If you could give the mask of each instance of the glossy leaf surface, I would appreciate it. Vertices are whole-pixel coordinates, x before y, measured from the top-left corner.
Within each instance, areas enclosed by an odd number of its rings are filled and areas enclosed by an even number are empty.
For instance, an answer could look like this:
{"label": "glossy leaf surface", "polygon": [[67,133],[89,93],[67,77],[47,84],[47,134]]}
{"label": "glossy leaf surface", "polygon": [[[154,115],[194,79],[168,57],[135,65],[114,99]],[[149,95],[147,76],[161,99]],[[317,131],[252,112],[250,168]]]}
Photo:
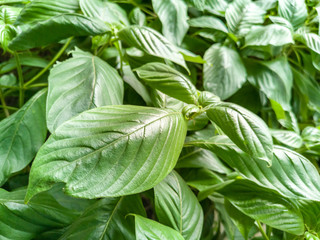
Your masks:
{"label": "glossy leaf surface", "polygon": [[48,129],[52,132],[54,132],[56,128],[64,122],[84,111],[93,108],[108,105],[118,105],[122,104],[124,92],[123,81],[116,70],[98,57],[86,52],[76,49],[73,53],[73,57],[61,63],[59,63],[51,70],[49,78],[49,88],[47,102],[47,121]]}
{"label": "glossy leaf surface", "polygon": [[[38,193],[51,188],[55,182],[66,182],[66,191],[69,195],[86,198],[121,196],[141,192],[151,188],[161,181],[174,167],[181,151],[186,133],[186,124],[181,114],[168,109],[161,109],[133,106],[107,106],[90,110],[81,114],[60,126],[42,147],[39,152],[32,167],[30,183],[26,200]],[[45,172],[44,169],[51,169]]]}
{"label": "glossy leaf surface", "polygon": [[196,197],[188,186],[184,181],[179,175],[179,174],[173,171],[161,182],[154,187],[155,195],[155,206],[157,215],[161,223],[171,227],[178,231],[186,240],[190,239],[195,240],[200,239],[202,229],[203,215],[202,209]]}

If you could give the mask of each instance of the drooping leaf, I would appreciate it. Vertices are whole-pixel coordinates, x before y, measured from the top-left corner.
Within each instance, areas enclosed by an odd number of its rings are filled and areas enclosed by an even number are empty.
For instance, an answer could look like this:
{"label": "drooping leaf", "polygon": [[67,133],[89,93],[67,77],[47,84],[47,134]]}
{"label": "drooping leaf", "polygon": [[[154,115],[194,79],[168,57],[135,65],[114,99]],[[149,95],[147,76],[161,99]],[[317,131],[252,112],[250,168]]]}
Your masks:
{"label": "drooping leaf", "polygon": [[179,52],[178,48],[177,48],[159,33],[152,29],[147,27],[132,26],[123,29],[118,32],[118,37],[129,45],[137,48],[141,50],[150,55],[162,58],[167,59],[182,66],[188,71],[188,69],[182,55]]}
{"label": "drooping leaf", "polygon": [[[109,31],[109,28],[101,21],[97,19],[89,18],[79,14],[62,14],[64,15],[59,15],[33,25],[20,33],[10,42],[9,47],[12,50],[25,50],[36,47],[44,46],[51,43],[57,42],[63,39],[73,36],[81,36],[96,35],[104,33]],[[37,38],[33,37],[37,35]]]}
{"label": "drooping leaf", "polygon": [[163,34],[168,40],[176,45],[181,45],[183,39],[189,27],[187,21],[188,17],[187,12],[187,7],[186,3],[182,0],[152,0],[152,4],[154,11],[158,16],[162,24],[162,30]]}
{"label": "drooping leaf", "polygon": [[79,2],[81,9],[85,15],[89,17],[98,18],[103,21],[109,24],[118,24],[129,25],[129,21],[126,14],[125,10],[115,3],[109,2],[110,1],[92,0],[89,1],[85,0],[80,0]]}
{"label": "drooping leaf", "polygon": [[229,28],[233,33],[238,34],[242,36],[247,34],[252,26],[262,24],[264,21],[264,16],[266,12],[266,11],[261,8],[250,0],[236,0],[229,4],[225,14],[226,20]]}
{"label": "drooping leaf", "polygon": [[225,99],[229,97],[239,90],[246,80],[246,70],[244,66],[241,58],[237,51],[231,48],[226,47],[219,44],[213,44],[206,52],[203,59],[207,62],[204,66],[203,70],[204,78],[204,89],[218,95],[221,99]]}
{"label": "drooping leaf", "polygon": [[175,230],[150,219],[142,217],[138,215],[134,215],[135,219],[135,223],[136,239],[143,240],[184,240],[184,239],[179,232]]}
{"label": "drooping leaf", "polygon": [[195,87],[187,77],[182,74],[178,71],[162,63],[148,63],[137,69],[136,70],[139,77],[152,87],[172,97],[187,103],[192,104],[197,104],[198,95]]}
{"label": "drooping leaf", "polygon": [[155,197],[155,207],[158,218],[161,223],[171,227],[181,233],[185,240],[196,240],[200,239],[202,228],[203,218],[203,214],[201,206],[198,201],[196,197],[188,186],[180,176],[174,171],[167,176],[164,180],[154,187]]}
{"label": "drooping leaf", "polygon": [[35,95],[18,111],[9,117],[1,121],[0,128],[0,185],[2,185],[11,174],[19,171],[26,167],[30,163],[45,140],[47,131],[45,120],[45,101],[47,90],[42,90]]}
{"label": "drooping leaf", "polygon": [[80,214],[80,212],[66,208],[59,203],[48,193],[44,193],[40,194],[27,204],[24,203],[24,197],[26,193],[25,189],[16,190],[12,192],[8,192],[3,189],[0,189],[0,239],[21,239],[30,240],[44,232],[53,229],[57,229],[65,227],[72,223]]}
{"label": "drooping leaf", "polygon": [[224,23],[218,18],[211,16],[200,16],[202,17],[193,18],[187,21],[189,22],[190,27],[205,28],[217,30],[226,33],[228,33],[228,30]]}
{"label": "drooping leaf", "polygon": [[293,78],[290,66],[286,57],[280,57],[282,58],[277,58],[271,61],[254,61],[256,60],[246,61],[247,65],[248,81],[253,85],[259,88],[270,99],[275,101],[280,104],[283,109],[287,111],[291,111],[291,103],[290,105],[291,98],[291,94],[293,83]]}
{"label": "drooping leaf", "polygon": [[181,151],[186,133],[186,123],[181,113],[172,110],[133,106],[106,106],[87,111],[61,125],[42,147],[33,163],[27,197],[27,201],[36,194],[51,188],[55,182],[66,182],[65,191],[70,195],[85,198],[95,198],[128,195],[144,191],[151,188],[161,181],[174,167]]}
{"label": "drooping leaf", "polygon": [[292,131],[273,129],[271,131],[272,136],[276,139],[276,140],[285,145],[294,148],[298,148],[302,146],[303,142],[301,136],[296,133]]}
{"label": "drooping leaf", "polygon": [[294,78],[295,84],[295,88],[301,93],[310,108],[315,110],[319,112],[320,110],[320,88],[318,84],[315,81],[299,71],[293,68],[292,67],[292,71]]}
{"label": "drooping leaf", "polygon": [[210,120],[217,124],[228,137],[240,148],[244,151],[248,153],[252,156],[268,162],[271,164],[273,148],[272,139],[267,126],[262,119],[257,116],[246,109],[235,104],[229,103],[219,103],[221,104],[214,105],[209,109],[207,110],[207,114]]}
{"label": "drooping leaf", "polygon": [[278,0],[278,12],[280,16],[286,19],[291,22],[294,28],[295,29],[296,29],[302,25],[306,19],[308,14],[306,5],[304,0]]}
{"label": "drooping leaf", "polygon": [[146,24],[146,16],[141,10],[139,7],[134,8],[130,13],[129,16],[131,22],[136,25],[142,26]]}
{"label": "drooping leaf", "polygon": [[303,234],[304,230],[304,226],[303,217],[296,207],[294,203],[290,202],[290,200],[283,198],[275,192],[257,185],[250,181],[244,179],[242,180],[237,180],[229,184],[218,190],[218,192],[225,196],[235,207],[245,214],[252,218],[260,221],[274,228],[278,229],[297,235]]}
{"label": "drooping leaf", "polygon": [[60,240],[67,239],[103,239],[107,240],[120,239],[135,239],[134,219],[126,216],[131,213],[145,216],[145,212],[140,197],[136,195],[132,196],[125,196],[117,198],[105,198],[98,201],[94,204],[87,208],[81,216],[69,226],[66,232],[59,238]]}
{"label": "drooping leaf", "polygon": [[78,0],[67,0],[69,1],[61,0],[54,0],[56,1],[48,0],[35,0],[37,1],[32,1],[27,4],[23,9],[18,17],[16,23],[15,21],[15,25],[28,24],[35,23],[33,22],[39,21],[43,21],[55,16],[67,13],[75,13],[79,8],[79,4]]}
{"label": "drooping leaf", "polygon": [[271,25],[262,26],[258,26],[252,27],[250,32],[245,36],[245,45],[248,46],[285,46],[283,45],[294,43],[292,34],[290,30],[288,28],[281,25],[275,24],[269,24]]}
{"label": "drooping leaf", "polygon": [[47,121],[48,129],[52,132],[54,132],[56,128],[64,122],[84,111],[93,108],[108,105],[118,105],[122,104],[123,98],[123,81],[116,70],[98,57],[86,52],[76,49],[73,53],[73,57],[61,63],[59,63],[51,70],[49,78],[49,88],[47,102]]}
{"label": "drooping leaf", "polygon": [[319,174],[317,170],[310,161],[301,155],[291,150],[278,146],[274,148],[274,155],[272,161],[272,166],[268,166],[263,162],[251,157],[242,151],[237,147],[225,136],[217,136],[207,140],[198,140],[187,143],[189,145],[201,147],[208,149],[214,152],[226,162],[230,166],[236,169],[242,176],[263,186],[279,192],[284,196],[292,199],[320,201],[320,187],[318,183],[320,180]]}
{"label": "drooping leaf", "polygon": [[224,204],[227,211],[234,223],[237,227],[241,233],[243,237],[247,240],[251,229],[254,225],[254,220],[246,215],[244,214],[235,207],[226,199],[225,200]]}

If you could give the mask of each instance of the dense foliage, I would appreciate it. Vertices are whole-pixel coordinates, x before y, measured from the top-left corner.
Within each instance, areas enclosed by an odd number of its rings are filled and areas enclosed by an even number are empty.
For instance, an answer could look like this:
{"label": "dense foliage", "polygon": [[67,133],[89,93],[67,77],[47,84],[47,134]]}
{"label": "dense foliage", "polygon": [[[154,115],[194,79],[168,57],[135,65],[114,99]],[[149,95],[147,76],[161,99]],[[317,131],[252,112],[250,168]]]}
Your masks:
{"label": "dense foliage", "polygon": [[314,0],[65,0],[0,0],[0,42],[2,50],[0,72],[0,239],[137,239],[182,240],[263,239],[267,240],[320,239],[320,179],[319,170],[320,142],[320,35],[319,24],[320,4]]}

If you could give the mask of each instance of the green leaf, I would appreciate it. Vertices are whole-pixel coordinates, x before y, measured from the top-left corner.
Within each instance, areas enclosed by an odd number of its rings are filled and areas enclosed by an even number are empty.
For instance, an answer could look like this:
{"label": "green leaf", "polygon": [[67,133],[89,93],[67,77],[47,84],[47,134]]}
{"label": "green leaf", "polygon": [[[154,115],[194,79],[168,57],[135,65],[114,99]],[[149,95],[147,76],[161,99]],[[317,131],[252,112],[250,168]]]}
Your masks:
{"label": "green leaf", "polygon": [[286,19],[291,22],[294,28],[295,29],[296,29],[302,25],[306,19],[308,15],[307,8],[304,0],[279,0],[278,3],[278,10],[279,16],[280,16]]}
{"label": "green leaf", "polygon": [[295,88],[301,93],[302,97],[304,97],[306,102],[308,103],[308,107],[317,111],[320,112],[320,89],[319,85],[315,80],[311,79],[307,76],[294,68],[292,68],[292,72],[294,77],[295,84]]}
{"label": "green leaf", "polygon": [[295,36],[296,40],[300,41],[301,42],[307,46],[307,47],[313,51],[318,54],[320,54],[320,38],[317,34],[311,33],[303,33],[299,34],[296,34]]}
{"label": "green leaf", "polygon": [[150,55],[170,60],[171,61],[182,66],[188,71],[189,71],[184,60],[183,56],[179,53],[179,49],[177,48],[159,33],[152,29],[147,27],[132,26],[123,29],[118,32],[118,37],[129,45],[137,48],[141,50]]}
{"label": "green leaf", "polygon": [[164,180],[154,187],[155,197],[155,207],[158,219],[161,223],[171,227],[178,231],[186,240],[196,240],[200,239],[202,228],[203,218],[203,214],[201,206],[198,201],[196,197],[188,186],[180,176],[174,171],[167,176]]}
{"label": "green leaf", "polygon": [[109,2],[108,1],[94,0],[86,1],[88,0],[80,0],[79,2],[81,10],[86,16],[94,18],[98,18],[103,21],[109,24],[118,24],[129,25],[129,21],[125,10],[115,3]]}
{"label": "green leaf", "polygon": [[198,99],[197,89],[195,87],[187,77],[182,74],[178,71],[162,63],[158,63],[149,63],[144,65],[136,70],[139,77],[152,87],[172,97],[187,103],[192,104],[198,104],[197,98]]}
{"label": "green leaf", "polygon": [[139,7],[134,8],[130,13],[129,16],[130,20],[134,25],[138,25],[141,26],[146,25],[146,16],[141,10]]}
{"label": "green leaf", "polygon": [[275,24],[283,26],[287,28],[293,32],[294,30],[292,25],[287,19],[277,16],[269,16],[269,19]]}
{"label": "green leaf", "polygon": [[203,70],[204,78],[204,89],[213,93],[220,97],[222,99],[226,99],[232,95],[239,90],[246,80],[246,71],[239,53],[235,50],[219,44],[214,44],[207,50],[204,56],[204,60],[207,62],[204,66]]}
{"label": "green leaf", "polygon": [[237,34],[243,36],[250,32],[251,27],[258,24],[262,24],[264,21],[264,16],[266,11],[261,8],[250,0],[236,0],[229,4],[226,10],[225,16],[228,26],[232,33]]}
{"label": "green leaf", "polygon": [[214,105],[209,109],[207,110],[207,114],[210,120],[217,124],[226,135],[240,148],[244,151],[248,153],[252,156],[266,161],[271,164],[273,148],[272,139],[267,126],[263,120],[251,112],[246,109],[235,104],[229,103],[219,103],[221,104]]}
{"label": "green leaf", "polygon": [[43,21],[55,16],[67,13],[74,13],[79,10],[79,4],[78,0],[67,0],[69,1],[61,0],[54,0],[56,1],[48,0],[35,0],[37,1],[32,1],[27,4],[23,9],[18,17],[16,23],[15,21],[15,25],[30,24],[37,21]]}
{"label": "green leaf", "polygon": [[181,45],[183,39],[189,28],[187,21],[188,17],[187,12],[187,6],[183,0],[152,0],[152,4],[154,11],[158,16],[162,24],[162,30],[163,34],[168,40],[176,45]]}
{"label": "green leaf", "polygon": [[2,185],[12,173],[16,173],[26,167],[30,163],[45,140],[47,132],[45,121],[45,101],[47,90],[42,90],[35,95],[18,111],[9,117],[1,121],[0,128],[0,181],[0,185]]}
{"label": "green leaf", "polygon": [[252,27],[250,32],[245,36],[245,45],[248,46],[282,46],[288,44],[294,43],[292,34],[290,30],[288,28],[281,25],[275,24],[269,24],[271,25],[263,26],[258,26]]}
{"label": "green leaf", "polygon": [[281,57],[270,61],[258,61],[252,60],[246,62],[247,68],[248,77],[248,81],[253,85],[259,88],[270,99],[275,101],[280,104],[283,109],[287,111],[291,111],[291,103],[290,105],[291,98],[291,94],[293,83],[293,78],[290,66],[286,57]]}
{"label": "green leaf", "polygon": [[97,19],[93,19],[77,14],[65,14],[50,18],[47,20],[33,25],[29,28],[23,31],[14,38],[9,45],[10,50],[26,50],[31,48],[43,46],[60,41],[61,40],[73,36],[81,36],[96,35],[104,33],[109,31],[109,28],[102,22]]}
{"label": "green leaf", "polygon": [[303,141],[301,137],[296,133],[292,131],[273,129],[271,131],[272,136],[276,139],[276,140],[285,145],[294,148],[298,148],[302,146],[303,145]]}
{"label": "green leaf", "polygon": [[207,0],[183,0],[187,3],[199,10],[202,11],[204,10]]}
{"label": "green leaf", "polygon": [[0,189],[0,239],[22,239],[29,240],[33,239],[41,233],[52,229],[56,229],[65,227],[72,223],[80,214],[80,212],[66,208],[62,205],[48,193],[44,193],[40,194],[27,204],[24,203],[24,197],[26,193],[26,189],[21,189],[16,191],[10,192]]}
{"label": "green leaf", "polygon": [[76,49],[73,53],[73,57],[61,63],[59,63],[51,70],[49,78],[49,88],[47,102],[47,124],[50,132],[54,132],[56,128],[64,122],[84,111],[93,108],[108,105],[118,105],[122,104],[124,92],[123,85],[123,81],[116,70],[98,57],[86,52]]}
{"label": "green leaf", "polygon": [[212,152],[205,149],[188,147],[187,148],[183,148],[183,149],[177,164],[174,168],[204,168],[217,172],[217,173],[226,174],[231,172],[231,170],[225,166],[221,160],[213,153]]}
{"label": "green leaf", "polygon": [[173,229],[159,223],[155,221],[142,217],[138,215],[134,215],[135,219],[135,223],[136,239],[139,240],[184,240],[184,239],[179,232]]}
{"label": "green leaf", "polygon": [[304,224],[302,216],[294,204],[287,199],[283,198],[275,192],[257,185],[247,180],[243,179],[244,180],[237,180],[225,186],[217,191],[223,195],[239,210],[253,219],[258,220],[272,227],[292,234],[299,235],[304,234]]}
{"label": "green leaf", "polygon": [[200,16],[202,17],[193,18],[187,21],[189,22],[190,27],[205,28],[217,30],[226,33],[228,33],[228,30],[225,24],[218,18],[211,16]]}
{"label": "green leaf", "polygon": [[21,10],[22,9],[18,7],[6,6],[0,6],[0,25],[11,24],[13,24],[16,20]]}
{"label": "green leaf", "polygon": [[133,213],[145,216],[145,211],[143,207],[142,202],[139,196],[135,195],[131,196],[125,196],[118,198],[107,198],[99,200],[94,204],[87,208],[81,216],[69,226],[66,232],[59,238],[60,240],[67,239],[103,239],[107,240],[120,239],[135,239],[134,219],[126,216],[131,213]]}
{"label": "green leaf", "polygon": [[[45,59],[39,57],[26,54],[19,54],[19,56],[20,64],[23,66],[30,66],[32,67],[45,68],[48,64],[50,62]],[[5,62],[2,62],[0,65],[0,74],[3,74],[11,71],[15,69],[17,66],[16,60],[13,58],[11,58],[11,59]]]}
{"label": "green leaf", "polygon": [[186,123],[181,113],[172,110],[133,106],[106,106],[87,111],[61,125],[41,148],[32,166],[30,181],[26,201],[36,194],[51,188],[55,182],[66,182],[65,191],[70,195],[85,198],[92,198],[118,196],[133,194],[150,189],[160,182],[174,167],[178,159],[186,134]]}
{"label": "green leaf", "polygon": [[240,211],[234,206],[226,198],[224,204],[229,215],[241,233],[243,237],[247,240],[248,238],[249,233],[251,229],[254,225],[254,220],[251,218],[247,216]]}
{"label": "green leaf", "polygon": [[282,194],[282,195],[292,199],[307,200],[320,201],[320,187],[318,183],[320,181],[320,177],[318,171],[310,161],[301,155],[291,150],[281,147],[275,147],[272,162],[272,166],[268,166],[264,163],[255,158],[250,157],[249,155],[243,152],[238,148],[225,136],[217,136],[207,140],[199,140],[188,142],[187,145],[202,147],[211,150],[224,160],[228,165],[236,169],[242,176],[263,186],[277,191]]}

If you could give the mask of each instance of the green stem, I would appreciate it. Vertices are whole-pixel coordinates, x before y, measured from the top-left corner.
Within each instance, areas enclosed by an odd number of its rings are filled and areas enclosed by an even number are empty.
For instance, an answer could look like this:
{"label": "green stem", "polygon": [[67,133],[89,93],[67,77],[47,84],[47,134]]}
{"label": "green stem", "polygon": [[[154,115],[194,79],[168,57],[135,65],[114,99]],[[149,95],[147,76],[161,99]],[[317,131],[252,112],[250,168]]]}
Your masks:
{"label": "green stem", "polygon": [[265,240],[269,240],[269,238],[266,234],[260,222],[260,221],[257,220],[258,227],[260,232],[261,232],[262,235]]}
{"label": "green stem", "polygon": [[13,89],[19,89],[19,87],[14,86],[0,85],[0,88]]}
{"label": "green stem", "polygon": [[39,87],[47,87],[48,85],[48,83],[37,83],[39,84],[35,84],[25,87],[25,89],[29,89]]}
{"label": "green stem", "polygon": [[14,56],[16,61],[17,67],[18,76],[19,82],[19,107],[22,107],[24,103],[24,81],[23,76],[22,69],[20,61],[19,56],[16,51],[15,53],[14,51]]}
{"label": "green stem", "polygon": [[71,42],[73,38],[74,37],[70,37],[67,41],[59,51],[54,57],[48,64],[48,65],[43,69],[35,76],[25,84],[25,87],[29,86],[30,84],[34,82],[44,74],[59,58],[64,52]]}
{"label": "green stem", "polygon": [[9,106],[5,105],[7,106],[1,105],[0,104],[0,108],[5,108],[9,110],[13,110],[16,111],[20,109],[18,108]]}
{"label": "green stem", "polygon": [[120,69],[122,75],[123,73],[123,61],[124,61],[122,53],[122,46],[120,41],[116,41],[118,42],[114,42],[114,46],[115,46],[119,53],[120,59]]}
{"label": "green stem", "polygon": [[0,89],[0,100],[2,105],[1,106],[3,109],[6,117],[9,117],[10,115],[9,111],[7,110],[9,109],[6,104],[1,88]]}

